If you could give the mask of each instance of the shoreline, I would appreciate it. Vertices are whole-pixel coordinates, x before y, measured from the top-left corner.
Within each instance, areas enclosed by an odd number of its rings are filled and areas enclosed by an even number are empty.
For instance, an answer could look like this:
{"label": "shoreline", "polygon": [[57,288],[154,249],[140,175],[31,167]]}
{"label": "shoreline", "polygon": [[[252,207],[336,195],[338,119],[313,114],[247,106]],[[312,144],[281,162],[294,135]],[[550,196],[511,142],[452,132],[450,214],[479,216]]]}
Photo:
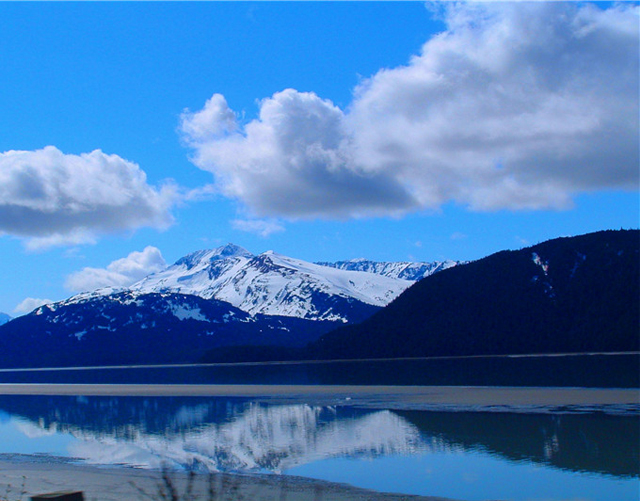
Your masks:
{"label": "shoreline", "polygon": [[303,402],[318,405],[344,405],[371,408],[385,408],[393,410],[441,410],[519,412],[591,412],[595,410],[626,414],[640,414],[640,389],[571,388],[561,387],[499,387],[477,386],[389,386],[323,385],[264,385],[242,384],[237,385],[185,384],[55,384],[26,383],[1,383],[0,395],[92,396],[186,397],[238,397],[277,403]]}
{"label": "shoreline", "polygon": [[[161,471],[122,467],[106,467],[75,463],[61,458],[24,455],[17,455],[13,460],[0,453],[0,492],[9,494],[9,499],[23,499],[27,496],[64,491],[83,491],[86,501],[130,501],[138,499],[166,499],[157,494],[160,486],[165,486]],[[193,491],[199,499],[208,500],[210,478],[219,494],[234,495],[233,499],[258,499],[266,501],[294,500],[299,501],[451,501],[446,498],[385,493],[358,488],[345,484],[285,475],[266,474],[198,473],[193,478]],[[171,470],[168,476],[179,494],[185,493],[189,481],[189,473]]]}
{"label": "shoreline", "polygon": [[188,363],[184,364],[140,364],[118,365],[92,366],[46,367],[24,368],[0,368],[0,373],[9,372],[73,371],[98,370],[133,369],[181,368],[194,367],[236,367],[266,365],[335,364],[361,362],[365,363],[372,362],[407,361],[432,360],[455,360],[497,358],[550,358],[584,356],[611,356],[640,355],[640,351],[631,351],[627,352],[581,352],[547,353],[517,354],[477,355],[461,355],[418,357],[390,358],[350,359],[304,360],[263,361],[245,362]]}

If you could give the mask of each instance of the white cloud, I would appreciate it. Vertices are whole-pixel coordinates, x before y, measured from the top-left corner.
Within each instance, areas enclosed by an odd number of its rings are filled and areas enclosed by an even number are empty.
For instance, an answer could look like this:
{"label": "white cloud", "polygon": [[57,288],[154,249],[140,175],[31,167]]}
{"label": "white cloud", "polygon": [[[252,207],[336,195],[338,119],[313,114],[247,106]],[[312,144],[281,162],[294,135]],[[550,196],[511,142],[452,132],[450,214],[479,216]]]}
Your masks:
{"label": "white cloud", "polygon": [[192,113],[188,109],[184,110],[182,117],[182,130],[186,136],[192,141],[203,142],[211,140],[215,140],[218,136],[235,131],[237,127],[236,118],[235,114],[228,108],[226,101],[222,95],[218,94],[214,94],[205,104],[204,108],[198,112]]}
{"label": "white cloud", "polygon": [[451,201],[479,210],[566,208],[577,193],[611,189],[637,189],[639,180],[638,29],[639,6],[619,4],[604,11],[595,6],[565,2],[448,4],[444,9],[446,31],[430,39],[406,66],[382,70],[356,88],[353,101],[346,112],[314,94],[288,89],[261,101],[259,117],[242,126],[222,95],[215,94],[200,112],[182,114],[182,133],[193,151],[192,162],[213,174],[219,192],[242,202],[254,216],[297,218],[396,215],[419,209],[433,209]]}
{"label": "white cloud", "polygon": [[13,312],[19,315],[26,314],[43,305],[52,303],[53,301],[49,299],[31,298],[26,298],[19,304],[14,308]]}
{"label": "white cloud", "polygon": [[233,227],[238,230],[256,234],[265,238],[274,233],[281,232],[285,229],[281,224],[273,220],[244,220],[236,219],[231,222]]}
{"label": "white cloud", "polygon": [[27,239],[27,247],[33,248],[94,242],[99,234],[135,229],[146,226],[165,229],[173,221],[169,210],[176,198],[176,188],[170,185],[157,189],[147,184],[146,176],[139,166],[116,155],[108,155],[99,150],[79,155],[64,154],[52,145],[36,151],[10,151],[0,154],[0,232]]}
{"label": "white cloud", "polygon": [[[242,200],[256,215],[298,217],[367,215],[373,212],[388,213],[391,206],[404,211],[415,205],[407,197],[402,186],[391,176],[385,173],[367,172],[354,166],[344,125],[344,115],[341,110],[312,93],[300,93],[290,88],[262,101],[259,119],[252,121],[240,131],[238,125],[231,126],[227,124],[212,126],[213,134],[207,135],[200,130],[201,121],[191,124],[200,114],[183,114],[182,129],[188,142],[196,150],[192,160],[200,168],[214,172],[221,193]],[[216,94],[213,99],[222,107],[227,105],[223,97]],[[226,108],[228,113],[218,113],[227,118],[232,113]]]}
{"label": "white cloud", "polygon": [[134,251],[126,257],[112,262],[105,268],[96,268],[86,267],[81,270],[70,275],[65,282],[65,287],[73,292],[88,291],[103,287],[127,287],[150,274],[164,269],[167,265],[159,249],[148,245],[142,252]]}

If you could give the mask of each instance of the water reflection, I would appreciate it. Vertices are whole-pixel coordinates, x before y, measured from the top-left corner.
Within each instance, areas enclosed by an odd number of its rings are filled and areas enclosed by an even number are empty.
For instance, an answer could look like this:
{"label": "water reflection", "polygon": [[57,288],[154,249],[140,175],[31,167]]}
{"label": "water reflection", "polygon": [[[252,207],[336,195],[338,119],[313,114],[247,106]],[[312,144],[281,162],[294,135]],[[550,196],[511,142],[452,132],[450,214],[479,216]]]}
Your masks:
{"label": "water reflection", "polygon": [[447,413],[397,412],[420,429],[423,435],[436,437],[449,444],[453,444],[467,451],[480,451],[499,456],[512,461],[526,461],[571,471],[606,474],[618,477],[640,477],[640,416],[615,416],[598,413],[586,414],[553,414],[549,415],[497,413],[471,413],[463,412]]}
{"label": "water reflection", "polygon": [[621,478],[640,478],[640,429],[638,416],[610,416],[598,414],[572,415],[533,415],[488,413],[361,410],[343,406],[273,405],[232,398],[185,398],[0,396],[0,421],[14,421],[26,441],[54,435],[69,435],[75,438],[67,446],[67,454],[96,464],[121,464],[155,468],[166,464],[187,469],[218,471],[259,471],[280,472],[328,458],[379,458],[397,455],[415,456],[438,452],[482,452],[510,462],[535,463],[567,471],[603,474]]}
{"label": "water reflection", "polygon": [[157,468],[165,465],[212,471],[264,471],[279,472],[306,463],[331,457],[375,457],[387,455],[416,453],[422,443],[419,430],[404,418],[388,410],[372,411],[357,411],[353,409],[304,405],[287,405],[271,406],[247,401],[223,399],[13,397],[0,398],[0,406],[15,417],[20,416],[20,430],[27,437],[38,437],[58,433],[67,433],[78,439],[67,448],[70,455],[98,464],[124,464],[141,467]]}

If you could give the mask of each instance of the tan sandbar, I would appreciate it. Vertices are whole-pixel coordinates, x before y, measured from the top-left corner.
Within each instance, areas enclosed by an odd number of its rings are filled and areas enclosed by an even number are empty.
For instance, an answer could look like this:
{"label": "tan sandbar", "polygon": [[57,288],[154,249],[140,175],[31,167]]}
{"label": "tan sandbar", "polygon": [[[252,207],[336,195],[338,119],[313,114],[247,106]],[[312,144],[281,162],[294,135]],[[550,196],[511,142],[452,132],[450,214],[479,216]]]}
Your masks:
{"label": "tan sandbar", "polygon": [[640,405],[640,390],[636,389],[509,387],[433,386],[367,386],[345,385],[256,385],[138,384],[115,385],[111,384],[0,384],[0,395],[72,395],[95,396],[184,396],[267,397],[271,399],[320,399],[343,400],[352,404],[370,404],[391,405],[395,403],[423,405],[427,404],[475,406],[549,406]]}
{"label": "tan sandbar", "polygon": [[[124,468],[107,468],[56,462],[31,462],[26,458],[18,461],[0,461],[0,499],[8,491],[9,499],[26,499],[36,494],[64,491],[83,491],[85,501],[128,501],[158,499],[170,499],[158,496],[158,487],[164,485],[159,471]],[[348,485],[279,475],[229,475],[217,474],[211,478],[219,495],[224,492],[227,497],[221,499],[236,499],[274,501],[396,501],[407,500],[446,501],[441,498],[387,494],[352,487]],[[208,490],[210,477],[206,474],[197,474],[194,478],[194,494],[204,501],[209,499]],[[186,473],[172,472],[170,478],[180,494],[185,492],[188,479]]]}

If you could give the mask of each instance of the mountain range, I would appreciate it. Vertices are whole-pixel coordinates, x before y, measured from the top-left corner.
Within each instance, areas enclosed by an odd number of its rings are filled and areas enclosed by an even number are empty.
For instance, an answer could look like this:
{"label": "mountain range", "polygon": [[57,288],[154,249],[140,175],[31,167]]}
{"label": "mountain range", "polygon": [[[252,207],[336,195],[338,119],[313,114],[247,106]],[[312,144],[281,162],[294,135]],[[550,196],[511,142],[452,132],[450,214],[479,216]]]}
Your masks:
{"label": "mountain range", "polygon": [[331,263],[310,263],[271,252],[255,255],[235,245],[196,252],[124,289],[107,288],[79,294],[61,302],[49,304],[0,326],[0,367],[31,367],[306,359],[383,358],[569,352],[640,351],[640,232],[636,230],[599,232],[576,237],[559,238],[517,251],[503,251],[470,263],[378,263],[361,259]]}
{"label": "mountain range", "polygon": [[127,288],[104,288],[79,294],[66,300],[45,305],[0,327],[0,366],[11,367],[195,362],[212,349],[236,345],[301,347],[341,325],[362,321],[390,302],[418,279],[459,263],[449,261],[440,263],[381,263],[359,260],[352,262],[371,271],[351,269],[343,262],[333,266],[311,263],[281,255],[270,251],[255,256],[237,245],[230,244],[216,249],[199,251],[185,256],[163,270],[149,276]]}
{"label": "mountain range", "polygon": [[230,244],[217,249],[201,251],[186,256],[164,270],[149,276],[129,288],[133,291],[146,294],[167,292],[196,295],[204,299],[214,299],[225,301],[250,314],[276,315],[317,320],[337,321],[346,323],[359,320],[362,316],[359,312],[363,305],[383,307],[416,281],[445,267],[454,266],[457,262],[431,263],[379,263],[361,260],[365,269],[351,268],[340,263],[316,264],[288,257],[269,251],[256,256],[241,247]]}

